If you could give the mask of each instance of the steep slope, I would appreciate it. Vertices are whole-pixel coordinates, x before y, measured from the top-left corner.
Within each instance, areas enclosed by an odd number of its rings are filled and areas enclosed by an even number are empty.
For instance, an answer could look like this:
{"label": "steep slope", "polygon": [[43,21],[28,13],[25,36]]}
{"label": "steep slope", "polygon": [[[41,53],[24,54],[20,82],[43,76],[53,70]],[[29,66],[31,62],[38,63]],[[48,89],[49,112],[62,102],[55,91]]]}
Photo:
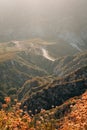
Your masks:
{"label": "steep slope", "polygon": [[72,110],[68,115],[64,117],[64,119],[62,123],[62,125],[59,130],[67,130],[65,129],[69,130],[72,129],[70,130],[80,129],[78,130],[85,129],[86,130],[87,128],[87,92],[85,92],[80,99],[77,100],[75,105],[73,106],[74,105],[71,106]]}
{"label": "steep slope", "polygon": [[[40,128],[44,127],[44,129],[48,128],[54,130],[56,129],[61,130],[82,130],[87,129],[87,92],[84,93],[80,96],[75,96],[75,97],[68,100],[61,105],[54,108],[54,106],[49,110],[42,109],[40,113],[35,115],[34,118],[35,120],[36,118],[36,122],[40,122],[39,125]],[[42,124],[44,125],[41,125]]]}
{"label": "steep slope", "polygon": [[23,85],[22,87],[18,92],[18,99],[22,101],[23,100],[24,100],[28,97],[29,97],[34,94],[35,94],[39,91],[43,90],[49,83],[49,82],[53,82],[53,77],[51,76],[46,76],[44,77],[36,77],[31,80],[31,79],[26,81]]}
{"label": "steep slope", "polygon": [[[9,95],[13,97],[13,98],[18,96],[19,100],[22,101],[27,98],[31,99],[28,101],[32,101],[33,97],[37,99],[37,96],[39,96],[39,94],[45,95],[44,97],[46,100],[47,94],[45,93],[49,93],[49,91],[60,91],[55,87],[59,86],[58,88],[62,90],[63,87],[65,92],[66,87],[65,86],[69,87],[70,85],[74,88],[75,82],[78,84],[85,82],[84,76],[86,79],[87,75],[86,67],[87,63],[87,52],[81,52],[77,54],[68,56],[59,57],[59,53],[58,51],[58,55],[55,53],[58,58],[54,61],[53,61],[49,59],[53,52],[54,51],[47,49],[54,45],[56,47],[57,44],[53,42],[47,42],[43,40],[39,39],[30,39],[32,40],[22,41],[15,41],[4,43],[0,43],[0,72],[1,76],[0,81],[0,88],[1,92],[0,94],[4,99],[4,96]],[[45,50],[47,58],[43,55],[43,49]],[[50,104],[49,106],[45,105],[46,109],[50,108],[52,104],[48,103]],[[64,101],[65,99],[60,98],[62,99],[60,102],[62,103],[63,99]],[[68,96],[70,99],[69,94],[66,98],[67,100]],[[57,100],[54,98],[52,102],[55,102],[54,99]],[[62,50],[63,48],[65,46],[62,46]],[[53,103],[55,104],[59,103],[57,102],[58,103]],[[41,105],[40,108],[38,109],[41,109]],[[66,49],[68,49],[67,46]],[[79,92],[75,93],[78,94],[78,93]],[[71,94],[71,95],[75,96],[72,94]],[[2,102],[2,97],[1,100]],[[73,90],[74,93],[74,89]],[[55,92],[54,93],[55,96]]]}
{"label": "steep slope", "polygon": [[61,57],[57,60],[54,62],[53,67],[53,72],[54,74],[59,76],[63,76],[72,72],[78,69],[79,68],[84,66],[87,65],[87,51],[80,53],[70,56],[69,55],[67,56]]}
{"label": "steep slope", "polygon": [[[36,90],[35,93],[33,93],[29,94],[29,98],[24,101],[23,106],[27,105],[28,110],[32,110],[33,113],[35,113],[36,108],[39,113],[42,108],[47,110],[50,109],[51,109],[52,105],[57,106],[63,103],[68,99],[75,96],[80,95],[87,89],[87,67],[83,67],[83,68],[78,70],[72,74],[72,73],[64,78],[59,79],[55,80],[51,83],[45,85],[43,89],[43,87],[44,86],[40,87],[40,91],[38,86],[37,92]],[[76,73],[76,78],[75,76]]]}
{"label": "steep slope", "polygon": [[[82,45],[81,50],[79,48],[78,50],[79,46],[77,49],[77,46],[69,43],[68,42],[64,40],[59,38],[56,42],[55,40],[55,44],[54,44],[47,46],[47,48],[49,51],[49,52],[53,53],[51,54],[57,58],[63,56],[69,55],[73,55],[73,54],[85,51],[86,47],[87,49],[86,45],[84,45],[84,49]],[[73,45],[73,46],[72,47],[72,45]]]}
{"label": "steep slope", "polygon": [[[30,79],[32,79],[32,77],[39,76],[49,75],[48,74],[48,73],[45,69],[41,68],[37,65],[31,62],[31,59],[30,61],[28,56],[27,55],[25,59],[25,56],[22,54],[25,52],[15,52],[17,53],[12,54],[14,53],[9,53],[1,55],[0,56],[0,89],[1,93],[2,93],[4,94],[0,94],[0,96],[2,96],[1,100],[0,101],[2,101],[2,97],[4,100],[4,95],[7,96],[5,95],[10,95],[10,96],[12,95],[13,97],[17,96],[17,92],[20,87],[22,87],[22,86],[25,82],[26,81]],[[15,88],[15,92],[14,90]],[[14,91],[11,91],[12,90]]]}

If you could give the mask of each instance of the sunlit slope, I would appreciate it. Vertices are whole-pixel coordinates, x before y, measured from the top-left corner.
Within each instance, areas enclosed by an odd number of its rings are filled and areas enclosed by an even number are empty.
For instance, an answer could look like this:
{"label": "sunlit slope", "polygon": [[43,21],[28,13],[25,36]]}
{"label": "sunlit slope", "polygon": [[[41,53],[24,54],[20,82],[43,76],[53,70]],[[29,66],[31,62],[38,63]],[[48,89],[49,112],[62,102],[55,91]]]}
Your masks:
{"label": "sunlit slope", "polygon": [[[81,130],[85,129],[86,130],[87,128],[87,92],[86,92],[84,93],[83,94],[79,96],[75,96],[74,98],[71,98],[62,104],[62,105],[54,107],[52,104],[52,108],[50,110],[46,110],[42,109],[40,113],[33,117],[39,120],[44,127],[47,126],[47,128],[49,128],[51,123],[53,129],[64,130]],[[44,123],[43,121],[44,118]]]}
{"label": "sunlit slope", "polygon": [[80,129],[78,130],[85,129],[86,130],[87,128],[87,92],[85,92],[77,101],[76,99],[76,104],[75,105],[71,105],[71,112],[66,115],[68,116],[65,116],[61,124],[61,126],[59,130],[67,130],[65,129],[69,130],[72,129],[70,130]]}

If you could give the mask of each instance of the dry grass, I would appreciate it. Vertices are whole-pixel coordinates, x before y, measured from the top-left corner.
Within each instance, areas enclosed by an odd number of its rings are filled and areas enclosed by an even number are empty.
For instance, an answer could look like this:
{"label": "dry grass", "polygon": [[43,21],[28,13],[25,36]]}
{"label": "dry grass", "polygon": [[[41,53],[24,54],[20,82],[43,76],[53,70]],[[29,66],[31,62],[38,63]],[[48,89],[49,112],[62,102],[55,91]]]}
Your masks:
{"label": "dry grass", "polygon": [[[55,119],[53,115],[55,115],[54,114],[53,110],[47,111],[43,109],[41,111],[39,115],[32,115],[31,111],[27,112],[27,108],[25,105],[24,110],[20,109],[21,103],[18,102],[17,99],[14,99],[14,105],[11,106],[11,101],[10,97],[6,97],[5,100],[6,103],[2,105],[2,109],[0,111],[0,129],[3,130],[58,130],[87,130],[87,92],[82,95],[82,98],[77,99],[75,106],[71,105],[71,109],[72,109],[71,113],[70,113],[60,120],[60,121]],[[32,116],[29,116],[29,112],[30,114]],[[36,111],[37,113],[37,110]],[[59,127],[60,126],[62,127]]]}
{"label": "dry grass", "polygon": [[9,60],[14,58],[16,53],[14,52],[8,52],[10,53],[1,54],[0,57],[0,62],[5,62],[3,61]]}

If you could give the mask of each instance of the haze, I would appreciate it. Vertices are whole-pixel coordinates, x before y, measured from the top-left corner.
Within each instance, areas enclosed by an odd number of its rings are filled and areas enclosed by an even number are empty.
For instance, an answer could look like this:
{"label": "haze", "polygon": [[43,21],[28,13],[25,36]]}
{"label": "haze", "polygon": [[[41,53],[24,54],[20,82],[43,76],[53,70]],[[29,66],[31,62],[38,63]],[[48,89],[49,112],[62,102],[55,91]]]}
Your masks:
{"label": "haze", "polygon": [[87,31],[87,14],[86,16],[87,8],[87,0],[0,0],[0,41],[7,41],[15,39],[17,40],[24,39],[40,37],[40,38],[47,39],[55,40],[61,37],[59,36],[64,34],[64,32],[70,33],[74,33],[76,35],[81,35],[82,37],[82,33],[85,34],[83,33],[87,34],[86,29]]}

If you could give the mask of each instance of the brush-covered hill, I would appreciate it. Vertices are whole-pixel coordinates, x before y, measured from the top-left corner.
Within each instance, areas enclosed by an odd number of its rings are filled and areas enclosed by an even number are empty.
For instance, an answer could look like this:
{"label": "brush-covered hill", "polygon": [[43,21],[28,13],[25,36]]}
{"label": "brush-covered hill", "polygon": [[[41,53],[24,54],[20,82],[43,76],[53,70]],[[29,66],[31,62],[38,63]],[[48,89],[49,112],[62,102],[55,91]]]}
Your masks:
{"label": "brush-covered hill", "polygon": [[[77,85],[86,81],[83,79],[87,77],[86,64],[87,66],[87,52],[80,52],[77,50],[73,56],[70,52],[68,56],[68,54],[67,50],[69,50],[68,46],[61,46],[62,48],[65,47],[66,55],[62,56],[59,50],[58,53],[55,53],[56,57],[52,55],[54,51],[50,50],[50,47],[56,47],[57,44],[53,42],[49,42],[39,39],[30,39],[32,40],[20,41],[13,41],[4,43],[0,43],[0,100],[2,103],[5,96],[10,96],[15,99],[17,96],[20,101],[29,100],[30,104],[33,99],[36,104],[37,102],[37,106],[35,106],[30,105],[34,108],[31,109],[36,109],[38,105],[38,111],[39,109],[40,111],[41,107],[45,106],[45,109],[50,109],[52,104],[53,105],[58,105],[60,104],[68,98],[74,96],[71,91],[76,91],[76,94],[81,94],[78,91],[79,87],[74,88],[76,83]],[[56,101],[58,97],[59,96],[54,93],[58,91],[65,93],[67,96],[63,98],[60,98],[60,101]],[[69,90],[69,85],[73,87],[70,91],[69,95],[64,92],[63,92],[63,89],[68,92],[67,87]],[[53,97],[52,101],[46,98],[49,97]],[[40,96],[40,107],[38,104],[39,96]],[[80,91],[83,92],[84,88]],[[53,92],[50,94],[49,96],[49,92]],[[71,49],[75,49],[73,48],[71,47]],[[44,103],[42,103],[43,101],[44,99]],[[48,103],[49,101],[49,105],[47,105]],[[43,99],[42,97],[43,94]]]}
{"label": "brush-covered hill", "polygon": [[[57,106],[63,104],[66,100],[75,96],[78,96],[85,92],[87,88],[87,66],[82,68],[74,72],[63,78],[61,78],[57,79],[57,78],[50,82],[48,83],[47,81],[45,85],[43,84],[38,86],[38,85],[31,87],[30,88],[28,84],[24,86],[25,87],[21,89],[23,89],[22,92],[23,94],[24,89],[28,89],[27,93],[26,94],[28,95],[24,97],[28,98],[24,100],[23,106],[27,105],[28,110],[31,110],[34,114],[36,109],[38,113],[39,111],[40,113],[41,109],[45,109],[47,110],[51,109],[52,105],[55,106]],[[19,92],[19,96],[20,98],[20,94]]]}
{"label": "brush-covered hill", "polygon": [[[37,122],[42,115],[42,111],[43,113],[44,121],[43,126],[44,124],[44,128],[48,127],[50,129],[51,127],[55,129],[62,129],[67,130],[65,128],[67,124],[66,124],[65,120],[66,120],[72,124],[71,118],[70,121],[68,117],[72,118],[72,111],[73,113],[71,106],[73,106],[73,108],[76,103],[82,103],[76,100],[87,90],[87,51],[83,51],[84,49],[81,51],[73,47],[72,49],[71,45],[67,46],[64,44],[66,46],[61,45],[61,50],[65,47],[65,51],[63,55],[61,55],[61,51],[59,51],[55,50],[55,54],[51,47],[53,47],[57,49],[58,44],[44,41],[40,39],[30,39],[32,40],[24,41],[15,41],[4,43],[0,43],[0,103],[1,101],[0,106],[1,108],[1,103],[5,103],[4,100],[5,97],[10,96],[12,100],[12,104],[14,103],[14,99],[17,98],[21,103],[21,108],[25,111],[32,116],[32,114],[36,114],[33,118],[35,121],[38,118]],[[44,117],[45,115],[49,115],[46,117]],[[43,111],[45,110],[45,114]],[[75,122],[74,121],[73,126]],[[70,117],[69,115],[70,112]]]}
{"label": "brush-covered hill", "polygon": [[69,55],[61,57],[55,60],[53,64],[52,65],[52,69],[54,70],[52,70],[55,75],[59,76],[63,76],[68,74],[78,69],[79,68],[83,67],[83,66],[87,65],[87,51],[84,52],[75,54],[76,55],[70,55],[72,56]]}
{"label": "brush-covered hill", "polygon": [[85,92],[80,96],[76,96],[73,98],[71,98],[63,103],[62,105],[58,106],[57,105],[54,109],[54,106],[49,110],[42,109],[40,113],[35,115],[36,122],[39,121],[40,123],[38,124],[40,129],[41,128],[44,127],[44,129],[47,128],[54,130],[81,130],[87,129],[87,91]]}
{"label": "brush-covered hill", "polygon": [[76,100],[76,104],[75,105],[71,105],[71,112],[67,114],[68,115],[64,117],[62,124],[59,130],[67,130],[65,129],[69,130],[72,129],[70,130],[74,130],[78,129],[76,130],[80,129],[78,130],[85,129],[86,130],[87,128],[87,92],[85,92],[80,98]]}
{"label": "brush-covered hill", "polygon": [[[6,94],[10,95],[17,94],[18,89],[28,80],[33,78],[33,77],[37,75],[39,76],[43,76],[49,74],[46,71],[40,68],[36,65],[31,63],[32,62],[29,62],[25,59],[18,55],[20,54],[18,52],[16,56],[15,57],[15,58],[10,59],[0,63],[0,91],[4,92]],[[15,93],[14,91],[15,88]]]}

